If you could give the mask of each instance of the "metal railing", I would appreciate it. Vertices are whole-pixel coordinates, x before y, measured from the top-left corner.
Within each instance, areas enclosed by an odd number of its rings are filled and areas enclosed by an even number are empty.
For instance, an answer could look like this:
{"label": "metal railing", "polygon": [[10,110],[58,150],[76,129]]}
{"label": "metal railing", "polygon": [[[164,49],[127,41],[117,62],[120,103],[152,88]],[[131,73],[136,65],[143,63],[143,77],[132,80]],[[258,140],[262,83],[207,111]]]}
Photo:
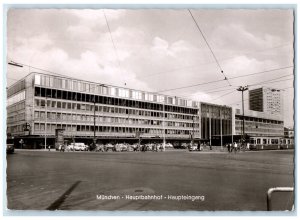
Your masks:
{"label": "metal railing", "polygon": [[[267,211],[271,211],[272,209],[272,204],[271,200],[272,196],[272,193],[277,192],[294,192],[294,188],[292,187],[277,187],[273,188],[270,188],[267,192]],[[294,206],[294,204],[292,209],[293,211]]]}

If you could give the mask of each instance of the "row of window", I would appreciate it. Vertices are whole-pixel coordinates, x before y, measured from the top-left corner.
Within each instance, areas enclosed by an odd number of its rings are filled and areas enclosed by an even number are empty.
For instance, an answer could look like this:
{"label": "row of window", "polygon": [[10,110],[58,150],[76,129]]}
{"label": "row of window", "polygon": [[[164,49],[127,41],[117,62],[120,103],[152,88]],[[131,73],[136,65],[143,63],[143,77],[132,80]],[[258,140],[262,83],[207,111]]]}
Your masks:
{"label": "row of window", "polygon": [[48,88],[35,87],[35,97],[39,97],[68,100],[71,101],[76,101],[93,103],[100,104],[120,106],[145,109],[153,110],[174,112],[190,114],[197,114],[198,109],[194,108],[182,107],[178,106],[174,106],[149,102],[138,101],[104,96],[95,95],[83,93],[73,92],[69,91],[52,89]]}
{"label": "row of window", "polygon": [[[93,104],[89,104],[75,103],[59,101],[49,100],[47,98],[47,106],[46,104],[46,100],[42,99],[35,99],[35,107],[47,108],[48,111],[53,110],[62,109],[73,111],[84,111],[91,112],[91,114],[94,110],[94,106]],[[163,118],[164,114],[163,112],[151,111],[140,110],[134,109],[128,109],[124,108],[116,107],[103,106],[95,105],[95,109],[96,113],[100,112],[105,113],[121,114],[132,115],[132,116],[136,115],[150,117],[154,117]],[[198,117],[197,116],[185,115],[181,114],[165,113],[165,118],[172,119],[192,120],[196,121]]]}
{"label": "row of window", "polygon": [[[139,131],[143,134],[151,134],[162,135],[165,130],[165,134],[189,135],[192,131],[183,130],[165,129],[140,128],[123,127],[107,126],[96,126],[96,132],[118,133],[128,133],[135,134]],[[52,133],[52,135],[55,130],[55,129],[59,128],[63,129],[68,132],[93,132],[94,130],[94,126],[86,125],[80,125],[54,124],[47,124],[47,128],[46,132],[47,134]],[[34,131],[38,132],[43,131],[45,131],[45,124],[43,123],[35,123],[34,126]],[[194,134],[198,133],[195,129]],[[78,133],[74,133],[75,136]]]}
{"label": "row of window", "polygon": [[7,99],[7,106],[13,105],[14,104],[23,100],[25,100],[25,90],[23,91],[18,93],[12,96]]}
{"label": "row of window", "polygon": [[[95,119],[97,123],[117,123],[121,124],[140,125],[146,125],[163,126],[184,127],[190,128],[194,127],[195,128],[199,127],[199,124],[195,122],[196,123],[174,122],[167,121],[163,122],[162,120],[156,120],[138,119],[126,117],[117,117],[101,116],[97,115],[96,114]],[[75,123],[76,122],[86,123],[87,122],[93,122],[94,120],[94,116],[92,115],[75,114],[71,114],[52,112],[47,112],[47,120],[50,121],[61,121],[59,120],[67,121]],[[35,111],[34,116],[35,120],[45,120],[45,112]]]}
{"label": "row of window", "polygon": [[7,133],[17,133],[24,132],[24,125],[15,125],[13,126],[8,126],[7,129]]}
{"label": "row of window", "polygon": [[[259,122],[273,124],[283,124],[283,121],[274,120],[268,119],[258,118],[245,116],[244,119],[246,123],[246,121]],[[243,116],[237,115],[235,117],[236,121],[241,121],[243,120]]]}
{"label": "row of window", "polygon": [[[245,133],[260,134],[264,133],[265,134],[275,135],[276,134],[283,135],[283,132],[279,130],[274,129],[262,128],[256,129],[258,128],[248,128],[246,129],[245,127]],[[242,131],[239,127],[239,129],[236,128],[236,134],[238,134],[242,133]]]}
{"label": "row of window", "polygon": [[18,82],[12,86],[7,90],[7,96],[8,98],[13,95],[21,91],[22,90],[24,90],[26,86],[25,85],[25,80],[22,80]]}
{"label": "row of window", "polygon": [[128,98],[138,100],[164,103],[174,105],[187,106],[189,107],[196,106],[199,104],[196,102],[192,102],[192,101],[176,97],[170,97],[153,93],[138,91],[130,89],[123,88],[119,88],[105,85],[86,82],[73,79],[68,79],[57,76],[46,75],[36,74],[35,77],[35,85],[40,86],[44,86],[52,88],[75,91],[75,92],[92,93],[102,95],[106,95],[123,98]]}
{"label": "row of window", "polygon": [[7,114],[14,113],[12,112],[23,110],[25,107],[25,101],[21,102],[19,102],[15,104],[8,107],[7,108]]}
{"label": "row of window", "polygon": [[17,114],[13,116],[8,116],[7,119],[7,123],[14,123],[20,121],[25,120],[25,113],[19,113],[21,114]]}

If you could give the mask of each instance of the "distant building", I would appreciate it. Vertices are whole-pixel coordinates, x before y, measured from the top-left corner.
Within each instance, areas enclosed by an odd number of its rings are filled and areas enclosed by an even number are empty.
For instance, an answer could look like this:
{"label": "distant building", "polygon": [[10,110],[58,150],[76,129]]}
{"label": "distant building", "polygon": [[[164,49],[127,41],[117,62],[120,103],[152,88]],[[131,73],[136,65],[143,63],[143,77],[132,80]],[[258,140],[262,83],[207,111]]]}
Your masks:
{"label": "distant building", "polygon": [[294,129],[293,128],[285,127],[284,128],[284,137],[287,138],[294,138]]}
{"label": "distant building", "polygon": [[280,118],[283,118],[283,109],[282,111],[283,103],[282,102],[281,91],[278,89],[263,87],[255,89],[249,90],[249,110],[251,110],[261,112],[272,115],[277,116]]}
{"label": "distant building", "polygon": [[[272,137],[283,137],[284,135],[284,125],[283,120],[278,119],[278,117],[273,115],[272,115],[262,112],[255,111],[245,110],[244,118],[245,122],[245,134],[249,136],[254,136],[259,137],[257,136]],[[241,110],[239,109],[235,109],[235,126],[234,130],[236,135],[241,135],[242,133],[242,126],[243,114]]]}

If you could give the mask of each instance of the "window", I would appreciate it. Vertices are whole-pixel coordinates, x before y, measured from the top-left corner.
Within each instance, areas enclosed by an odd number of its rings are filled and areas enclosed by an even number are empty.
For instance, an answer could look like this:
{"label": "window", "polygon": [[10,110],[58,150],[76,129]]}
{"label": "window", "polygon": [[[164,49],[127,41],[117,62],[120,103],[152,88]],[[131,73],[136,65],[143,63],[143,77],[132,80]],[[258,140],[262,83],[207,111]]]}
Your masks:
{"label": "window", "polygon": [[62,88],[65,89],[66,88],[66,84],[65,81],[66,83],[65,79],[62,79]]}
{"label": "window", "polygon": [[110,94],[108,95],[115,96],[116,95],[116,91],[115,88],[111,87],[110,90]]}
{"label": "window", "polygon": [[40,104],[40,100],[39,99],[35,99],[35,107],[38,107]]}
{"label": "window", "polygon": [[39,117],[39,112],[37,111],[35,111],[34,116],[35,119],[38,119]]}
{"label": "window", "polygon": [[41,76],[37,74],[35,76],[35,85],[41,85]]}
{"label": "window", "polygon": [[34,129],[35,131],[39,131],[40,129],[40,127],[38,123],[35,123],[34,125]]}
{"label": "window", "polygon": [[51,107],[54,108],[56,107],[56,101],[52,101],[52,103]]}

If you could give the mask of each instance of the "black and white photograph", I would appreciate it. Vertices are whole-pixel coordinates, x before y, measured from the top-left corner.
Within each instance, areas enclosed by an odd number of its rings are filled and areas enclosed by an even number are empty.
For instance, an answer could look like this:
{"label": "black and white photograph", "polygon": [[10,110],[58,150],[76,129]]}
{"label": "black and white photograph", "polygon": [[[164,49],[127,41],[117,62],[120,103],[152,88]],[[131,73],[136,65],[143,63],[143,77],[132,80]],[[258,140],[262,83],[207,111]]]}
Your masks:
{"label": "black and white photograph", "polygon": [[38,7],[33,5],[24,7],[11,5],[4,10],[4,79],[4,98],[6,153],[6,163],[4,180],[6,187],[4,193],[6,211],[12,214],[16,211],[44,211],[47,215],[78,211],[91,211],[113,213],[131,212],[142,215],[151,212],[154,216],[164,212],[191,212],[199,215],[207,211],[215,213],[229,211],[237,214],[263,212],[267,215],[277,212],[287,215],[295,214],[295,140],[294,136],[295,54],[295,38],[296,12],[295,5],[240,7],[204,7],[191,5],[187,7],[104,7],[95,5]]}

